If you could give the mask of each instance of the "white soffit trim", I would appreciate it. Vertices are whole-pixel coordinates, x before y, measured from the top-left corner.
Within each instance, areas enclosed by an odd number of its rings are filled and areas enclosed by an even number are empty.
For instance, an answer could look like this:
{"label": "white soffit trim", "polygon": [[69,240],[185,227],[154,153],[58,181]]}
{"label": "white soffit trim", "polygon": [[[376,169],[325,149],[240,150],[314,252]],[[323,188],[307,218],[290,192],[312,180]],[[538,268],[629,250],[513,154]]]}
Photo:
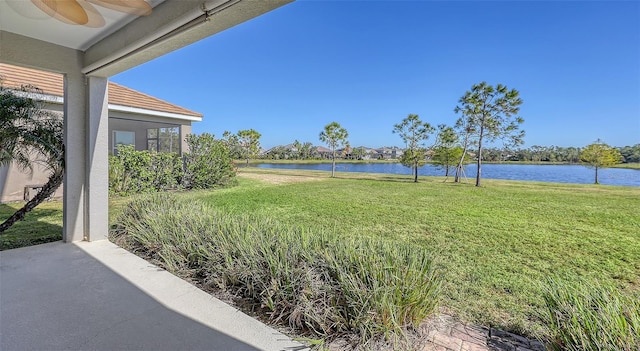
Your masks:
{"label": "white soffit trim", "polygon": [[112,104],[108,104],[108,109],[112,111],[124,112],[136,114],[141,114],[162,117],[199,122],[202,121],[202,117],[193,116],[175,113],[160,111],[152,110],[141,108]]}
{"label": "white soffit trim", "polygon": [[[108,108],[110,111],[114,111],[153,116],[169,118],[181,120],[200,122],[202,121],[202,117],[188,115],[140,108],[114,104],[108,104]],[[19,96],[27,96],[35,100],[41,101],[49,103],[60,104],[64,103],[63,97],[45,94],[13,90]]]}
{"label": "white soffit trim", "polygon": [[28,91],[9,89],[14,92],[17,96],[30,98],[34,100],[50,103],[61,104],[65,103],[63,97],[59,96],[45,94]]}

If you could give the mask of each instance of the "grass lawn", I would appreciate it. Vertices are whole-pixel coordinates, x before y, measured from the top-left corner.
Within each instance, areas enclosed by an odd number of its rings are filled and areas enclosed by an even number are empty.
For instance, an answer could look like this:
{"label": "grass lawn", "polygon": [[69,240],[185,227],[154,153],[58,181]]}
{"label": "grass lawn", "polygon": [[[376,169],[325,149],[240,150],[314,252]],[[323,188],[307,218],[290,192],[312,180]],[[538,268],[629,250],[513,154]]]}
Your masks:
{"label": "grass lawn", "polygon": [[[24,220],[16,223],[4,233],[0,237],[0,250],[4,250],[61,240],[62,240],[62,201],[51,201],[42,203],[26,216]],[[0,204],[0,222],[2,222],[11,216],[17,210],[22,207],[25,203],[11,203],[7,204]]]}
{"label": "grass lawn", "polygon": [[640,294],[640,188],[485,180],[482,189],[466,184],[443,183],[441,178],[424,178],[417,184],[410,182],[408,176],[348,174],[340,173],[338,179],[329,179],[326,172],[241,169],[240,186],[219,191],[187,193],[182,196],[201,200],[229,212],[259,214],[298,226],[331,228],[346,235],[383,237],[393,241],[411,242],[422,247],[435,255],[445,276],[442,304],[445,310],[467,321],[497,325],[510,330],[527,334],[536,334],[540,325],[538,317],[542,309],[541,286],[549,276],[570,274],[615,285],[629,294]]}
{"label": "grass lawn", "polygon": [[[63,226],[62,203],[61,199],[48,202],[45,202],[36,207],[34,210],[27,214],[24,220],[18,222],[0,236],[0,251],[10,249],[62,240],[62,224]],[[120,198],[109,199],[110,206],[109,208],[110,218],[113,221],[128,202],[128,198]],[[0,204],[0,222],[2,222],[12,215],[13,213],[25,204],[21,202],[14,203]]]}
{"label": "grass lawn", "polygon": [[[240,168],[240,186],[221,190],[178,193],[182,197],[207,203],[214,207],[233,213],[251,213],[272,218],[285,223],[303,227],[332,229],[346,236],[370,236],[411,243],[433,254],[444,277],[441,306],[443,310],[466,321],[492,325],[524,334],[534,336],[542,332],[539,316],[543,307],[542,286],[550,276],[576,275],[582,278],[615,285],[626,295],[640,296],[640,188],[549,183],[483,180],[484,188],[475,188],[470,179],[468,184],[442,183],[443,178],[422,177],[419,184],[412,183],[408,176],[338,173],[338,178],[330,179],[327,172]],[[37,231],[35,225],[44,225],[47,231],[61,227],[60,203],[46,203],[17,227],[10,230],[23,236],[24,230]],[[122,209],[127,199],[111,199],[111,221]],[[0,206],[0,220],[8,214],[8,205]],[[2,247],[9,239],[2,237]]]}
{"label": "grass lawn", "polygon": [[640,163],[621,163],[623,164],[618,164],[613,166],[614,168],[618,168],[633,169],[640,170]]}

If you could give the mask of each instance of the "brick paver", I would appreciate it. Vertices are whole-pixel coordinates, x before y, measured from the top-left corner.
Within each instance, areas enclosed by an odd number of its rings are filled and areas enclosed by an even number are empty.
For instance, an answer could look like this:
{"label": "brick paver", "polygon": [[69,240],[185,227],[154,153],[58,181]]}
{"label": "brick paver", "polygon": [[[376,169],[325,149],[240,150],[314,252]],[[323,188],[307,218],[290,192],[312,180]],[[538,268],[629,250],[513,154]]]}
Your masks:
{"label": "brick paver", "polygon": [[452,317],[445,315],[440,315],[430,319],[423,327],[423,332],[425,336],[425,343],[421,351],[487,351],[491,350],[504,351],[544,351],[545,349],[542,343],[535,340],[531,340],[518,335],[491,328],[470,325],[466,325],[457,321]]}

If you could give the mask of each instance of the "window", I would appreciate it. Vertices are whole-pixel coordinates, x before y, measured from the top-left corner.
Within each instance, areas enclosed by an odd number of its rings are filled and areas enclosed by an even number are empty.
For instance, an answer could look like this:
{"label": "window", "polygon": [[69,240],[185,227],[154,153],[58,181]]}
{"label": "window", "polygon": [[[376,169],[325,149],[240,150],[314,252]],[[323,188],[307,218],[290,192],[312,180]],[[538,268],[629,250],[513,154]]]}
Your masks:
{"label": "window", "polygon": [[135,134],[134,132],[126,131],[113,131],[113,154],[116,154],[118,145],[134,145],[135,147]]}
{"label": "window", "polygon": [[159,152],[180,152],[180,138],[179,127],[169,127],[165,128],[159,128],[147,129],[147,149]]}

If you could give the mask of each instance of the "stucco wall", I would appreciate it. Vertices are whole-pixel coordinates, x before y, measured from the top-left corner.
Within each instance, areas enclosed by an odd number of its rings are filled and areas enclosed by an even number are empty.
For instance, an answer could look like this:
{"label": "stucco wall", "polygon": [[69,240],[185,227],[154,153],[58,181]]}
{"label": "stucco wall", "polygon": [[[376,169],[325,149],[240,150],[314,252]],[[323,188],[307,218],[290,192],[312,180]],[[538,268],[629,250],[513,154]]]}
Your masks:
{"label": "stucco wall", "polygon": [[[143,150],[147,149],[146,129],[151,128],[174,127],[180,127],[180,133],[182,141],[181,146],[181,152],[186,151],[186,144],[184,141],[184,137],[191,132],[191,122],[166,118],[133,114],[118,112],[109,112],[109,151],[113,148],[113,130],[131,131],[135,132],[136,138],[136,149]],[[48,178],[48,174],[44,168],[40,166],[35,166],[33,172],[26,171],[22,171],[13,164],[9,166],[0,167],[0,203],[23,201],[25,187],[33,185],[41,185],[45,184]],[[45,106],[52,111],[62,111],[62,106],[54,104]],[[63,192],[62,185],[56,192],[54,198],[62,198]]]}
{"label": "stucco wall", "polygon": [[[14,163],[8,166],[0,167],[0,203],[23,201],[24,195],[25,187],[30,186],[43,185],[47,182],[49,173],[44,167],[37,165],[33,168],[33,172],[19,169]],[[63,192],[62,186],[54,193],[54,198],[58,199],[62,198]]]}
{"label": "stucco wall", "polygon": [[154,128],[179,127],[181,139],[181,149],[179,153],[186,152],[186,144],[184,140],[186,134],[191,134],[191,122],[166,118],[121,113],[117,112],[109,113],[109,150],[113,150],[113,145],[114,139],[113,137],[114,131],[133,131],[135,134],[135,146],[137,150],[147,150],[147,129]]}

